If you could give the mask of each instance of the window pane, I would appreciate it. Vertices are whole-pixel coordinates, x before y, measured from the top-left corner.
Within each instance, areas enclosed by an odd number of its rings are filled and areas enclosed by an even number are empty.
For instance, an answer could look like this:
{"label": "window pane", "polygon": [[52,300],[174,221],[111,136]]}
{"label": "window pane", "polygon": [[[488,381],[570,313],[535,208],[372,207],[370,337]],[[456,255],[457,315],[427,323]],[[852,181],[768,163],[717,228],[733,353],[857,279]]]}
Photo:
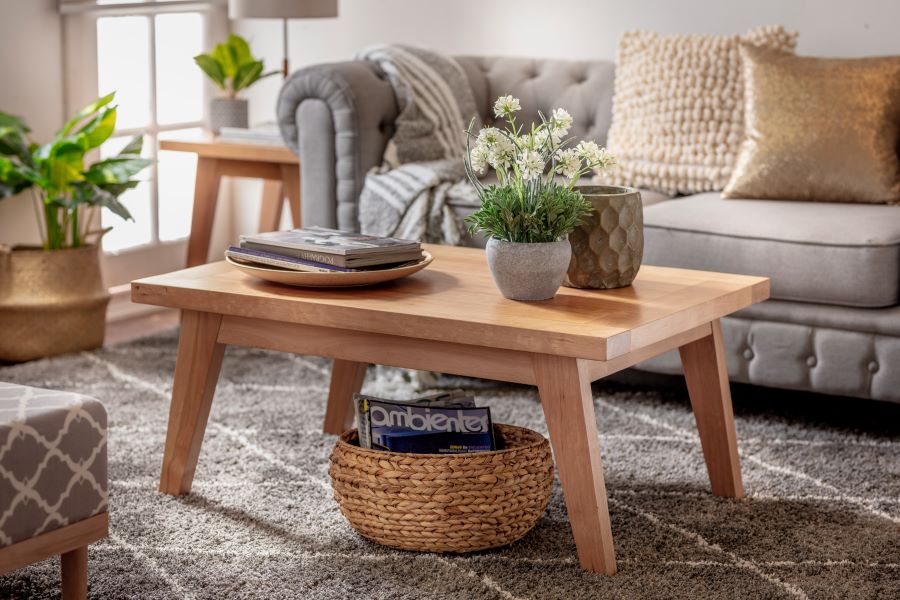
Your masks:
{"label": "window pane", "polygon": [[157,119],[160,124],[184,123],[203,120],[203,74],[192,58],[203,51],[204,31],[204,22],[201,13],[173,13],[156,16],[156,35]]}
{"label": "window pane", "polygon": [[137,128],[149,125],[151,117],[149,21],[147,17],[132,16],[128,17],[105,17],[97,19],[98,93],[102,95],[113,91],[117,92],[115,102],[118,106],[117,119],[117,128]]}
{"label": "window pane", "polygon": [[[104,207],[101,212],[101,223],[103,228],[113,226],[112,230],[103,237],[103,251],[116,252],[131,247],[148,244],[152,241],[151,194],[151,185],[149,181],[153,167],[149,167],[136,176],[143,181],[137,187],[122,194],[119,198],[132,215],[134,221],[125,221]],[[112,137],[100,147],[101,159],[117,154],[131,140],[130,136]],[[149,156],[148,146],[155,142],[152,138],[145,136],[143,156]]]}
{"label": "window pane", "polygon": [[[159,237],[163,242],[187,237],[190,230],[197,157],[192,153],[161,150],[159,154],[158,173]],[[161,138],[171,137],[182,138],[199,135],[202,131],[198,128],[172,131],[161,134]]]}

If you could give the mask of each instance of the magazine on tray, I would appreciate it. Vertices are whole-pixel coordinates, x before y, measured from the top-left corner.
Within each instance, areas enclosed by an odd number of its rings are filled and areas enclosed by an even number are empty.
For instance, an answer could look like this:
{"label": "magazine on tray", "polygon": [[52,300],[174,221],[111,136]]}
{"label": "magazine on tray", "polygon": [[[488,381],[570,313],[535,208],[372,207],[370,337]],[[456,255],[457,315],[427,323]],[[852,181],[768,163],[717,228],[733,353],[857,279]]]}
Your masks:
{"label": "magazine on tray", "polygon": [[489,407],[474,407],[474,398],[465,395],[436,400],[442,404],[436,404],[434,399],[422,398],[409,402],[402,402],[366,397],[356,404],[360,410],[360,424],[366,428],[364,447],[399,452],[446,454],[484,452],[496,449]]}
{"label": "magazine on tray", "polygon": [[419,251],[422,245],[417,241],[368,235],[347,232],[315,226],[299,229],[240,235],[241,243],[246,242],[299,250],[351,257],[355,257]]}

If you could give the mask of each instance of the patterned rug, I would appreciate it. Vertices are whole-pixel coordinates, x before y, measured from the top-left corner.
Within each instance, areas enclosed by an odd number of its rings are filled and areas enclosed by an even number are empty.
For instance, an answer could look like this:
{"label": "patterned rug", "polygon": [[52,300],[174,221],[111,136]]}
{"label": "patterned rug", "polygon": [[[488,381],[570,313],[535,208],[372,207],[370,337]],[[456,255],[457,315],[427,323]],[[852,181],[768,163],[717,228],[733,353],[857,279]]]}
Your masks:
{"label": "patterned rug", "polygon": [[[579,568],[560,488],[556,483],[547,512],[532,532],[511,547],[465,556],[408,553],[382,548],[359,537],[344,520],[331,497],[326,468],[334,437],[320,433],[329,368],[326,360],[231,347],[227,352],[192,495],[178,499],[155,492],[162,452],[176,342],[174,333],[93,352],[0,368],[0,380],[83,392],[104,401],[109,414],[111,536],[90,549],[90,596],[99,599],[451,598],[455,599],[724,598],[898,598],[900,578],[900,405],[800,395],[755,388],[736,389],[737,428],[748,499],[739,502],[711,497],[687,397],[680,385],[665,388],[608,382],[594,388],[619,573],[611,578],[584,572]],[[442,377],[440,386],[463,385],[492,407],[496,419],[546,432],[534,388]],[[49,560],[0,578],[0,599],[59,598],[58,560]],[[365,390],[400,398],[415,392],[412,378],[404,370],[371,369]]]}

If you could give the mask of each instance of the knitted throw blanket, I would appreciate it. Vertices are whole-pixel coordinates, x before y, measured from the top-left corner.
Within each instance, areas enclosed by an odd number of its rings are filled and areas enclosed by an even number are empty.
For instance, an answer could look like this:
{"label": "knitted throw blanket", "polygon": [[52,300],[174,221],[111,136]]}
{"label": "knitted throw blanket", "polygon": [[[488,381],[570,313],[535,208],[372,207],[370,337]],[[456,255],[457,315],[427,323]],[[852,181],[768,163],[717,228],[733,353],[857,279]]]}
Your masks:
{"label": "knitted throw blanket", "polygon": [[476,191],[466,182],[462,159],[465,149],[465,130],[471,118],[477,115],[476,104],[464,71],[452,58],[422,49],[395,45],[369,47],[358,53],[355,59],[375,61],[385,73],[394,90],[400,111],[395,124],[396,132],[387,145],[382,167],[367,174],[359,203],[360,226],[363,233],[452,244],[459,244],[463,225],[456,220],[450,205],[478,206]]}

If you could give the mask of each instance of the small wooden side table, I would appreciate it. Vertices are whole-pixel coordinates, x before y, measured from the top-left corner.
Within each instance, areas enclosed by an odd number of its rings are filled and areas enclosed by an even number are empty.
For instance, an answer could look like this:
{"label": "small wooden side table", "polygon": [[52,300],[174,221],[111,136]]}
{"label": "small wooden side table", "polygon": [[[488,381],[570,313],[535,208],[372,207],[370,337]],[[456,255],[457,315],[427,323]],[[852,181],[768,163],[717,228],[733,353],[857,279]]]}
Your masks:
{"label": "small wooden side table", "polygon": [[220,183],[222,176],[228,176],[264,179],[264,184],[258,231],[271,231],[279,228],[285,197],[289,203],[294,227],[301,227],[299,158],[287,147],[252,143],[244,143],[219,140],[209,134],[189,138],[160,140],[160,150],[191,152],[198,156],[191,227],[186,261],[188,267],[207,263],[212,228]]}

